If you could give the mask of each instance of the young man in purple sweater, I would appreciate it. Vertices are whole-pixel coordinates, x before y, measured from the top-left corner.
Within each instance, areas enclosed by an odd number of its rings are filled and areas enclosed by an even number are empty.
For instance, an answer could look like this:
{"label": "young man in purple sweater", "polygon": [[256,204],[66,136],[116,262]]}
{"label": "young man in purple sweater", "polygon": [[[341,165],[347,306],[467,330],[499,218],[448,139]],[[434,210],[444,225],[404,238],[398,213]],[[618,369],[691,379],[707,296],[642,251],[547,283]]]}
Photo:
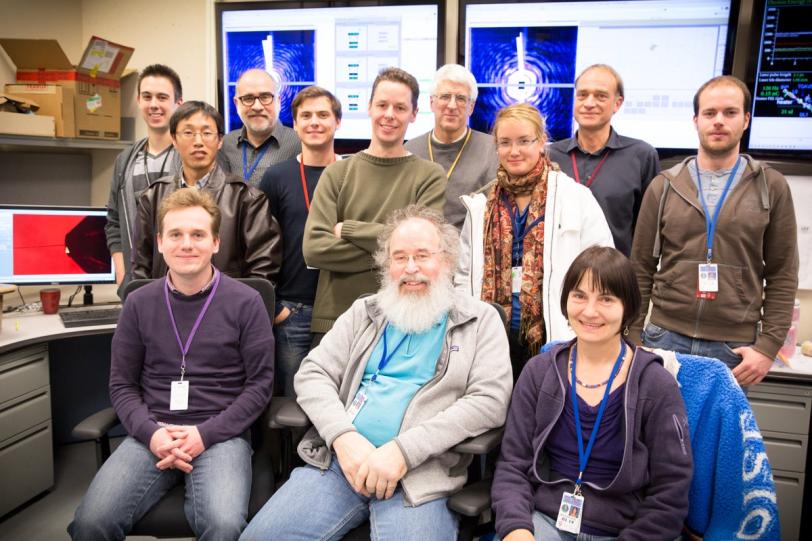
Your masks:
{"label": "young man in purple sweater", "polygon": [[210,261],[219,248],[220,211],[208,194],[192,188],[175,191],[163,201],[158,217],[157,245],[169,269],[168,274],[132,293],[126,301],[112,344],[110,387],[111,401],[128,436],[97,473],[68,530],[73,539],[124,539],[131,527],[182,478],[186,484],[185,513],[198,539],[237,539],[245,525],[251,484],[251,448],[246,437],[247,430],[269,403],[273,381],[273,337],[269,316],[257,292],[219,272]]}

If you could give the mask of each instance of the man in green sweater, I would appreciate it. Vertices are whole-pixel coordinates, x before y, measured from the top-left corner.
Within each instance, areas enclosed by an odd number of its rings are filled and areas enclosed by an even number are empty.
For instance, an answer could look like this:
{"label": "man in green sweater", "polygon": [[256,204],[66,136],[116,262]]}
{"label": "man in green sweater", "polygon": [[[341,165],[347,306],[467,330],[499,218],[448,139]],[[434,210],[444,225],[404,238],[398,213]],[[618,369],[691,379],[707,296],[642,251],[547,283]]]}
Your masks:
{"label": "man in green sweater", "polygon": [[435,127],[428,132],[408,141],[404,147],[418,156],[440,164],[446,172],[447,182],[443,214],[448,222],[460,229],[466,216],[466,210],[459,197],[475,192],[495,178],[498,164],[495,141],[491,135],[468,128],[469,118],[473,111],[478,93],[476,80],[471,72],[463,66],[456,64],[446,64],[435,73],[430,99],[431,109],[435,117]]}
{"label": "man in green sweater", "polygon": [[303,253],[307,265],[320,269],[311,325],[316,344],[322,335],[331,329],[335,321],[360,295],[378,290],[378,270],[373,258],[377,245],[378,236],[392,211],[415,203],[441,210],[445,199],[446,177],[442,167],[417,157],[404,148],[403,139],[408,126],[416,119],[419,90],[416,78],[399,68],[386,68],[374,80],[368,111],[371,120],[372,134],[369,148],[331,165],[324,171],[315,192],[304,232]]}

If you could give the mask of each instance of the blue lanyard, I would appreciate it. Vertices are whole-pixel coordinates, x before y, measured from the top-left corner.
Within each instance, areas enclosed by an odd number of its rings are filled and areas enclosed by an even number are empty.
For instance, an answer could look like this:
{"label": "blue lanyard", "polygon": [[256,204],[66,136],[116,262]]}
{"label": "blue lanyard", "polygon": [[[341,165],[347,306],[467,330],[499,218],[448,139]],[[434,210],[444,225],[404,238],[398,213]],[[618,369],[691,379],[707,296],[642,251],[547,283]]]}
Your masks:
{"label": "blue lanyard", "polygon": [[184,345],[180,337],[171,304],[169,295],[170,287],[167,279],[165,286],[165,300],[173,330],[182,354],[181,371],[181,382],[185,374],[186,362],[186,357],[198,329],[216,293],[220,280],[220,272],[214,269],[214,279],[211,291],[196,319]]}
{"label": "blue lanyard", "polygon": [[579,473],[578,478],[575,482],[575,494],[580,493],[580,487],[585,469],[594,444],[597,437],[598,430],[607,404],[614,378],[618,373],[626,351],[626,343],[621,339],[621,349],[613,367],[610,377],[606,383],[606,387],[585,452],[584,449],[583,437],[578,404],[576,386],[577,386],[576,377],[576,346],[573,344],[571,358],[571,396],[573,405],[578,446],[579,458]]}
{"label": "blue lanyard", "polygon": [[698,190],[706,221],[706,228],[707,238],[706,242],[707,252],[707,262],[710,263],[712,259],[712,251],[713,241],[717,220],[724,202],[728,194],[731,185],[735,177],[741,161],[739,157],[727,180],[721,196],[716,206],[712,220],[709,216],[709,213],[702,188],[702,184],[699,169],[695,160],[694,164],[697,178]]}
{"label": "blue lanyard", "polygon": [[[519,211],[517,206],[514,211],[514,206],[510,204],[506,196],[502,197],[503,204],[507,207],[510,214],[512,225],[513,237],[516,242],[522,243],[527,234],[536,226],[544,220],[545,214],[543,214],[531,223],[525,226],[524,231],[520,231],[519,219]],[[525,210],[526,212],[529,208],[529,204]]]}
{"label": "blue lanyard", "polygon": [[249,182],[251,177],[256,169],[260,161],[268,149],[269,145],[267,145],[259,151],[258,151],[255,159],[252,165],[248,169],[247,149],[249,142],[244,142],[242,149],[243,172],[245,181]]}
{"label": "blue lanyard", "polygon": [[375,373],[371,376],[371,382],[375,382],[379,373],[383,370],[400,347],[409,335],[408,334],[404,335],[392,351],[391,353],[388,353],[387,346],[387,331],[389,326],[388,323],[383,332],[383,349],[382,356]]}

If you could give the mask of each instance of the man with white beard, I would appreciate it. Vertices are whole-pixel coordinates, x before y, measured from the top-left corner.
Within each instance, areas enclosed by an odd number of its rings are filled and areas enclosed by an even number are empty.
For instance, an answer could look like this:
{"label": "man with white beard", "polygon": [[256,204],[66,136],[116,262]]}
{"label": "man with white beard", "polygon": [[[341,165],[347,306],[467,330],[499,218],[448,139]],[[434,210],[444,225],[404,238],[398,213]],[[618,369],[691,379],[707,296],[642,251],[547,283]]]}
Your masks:
{"label": "man with white beard", "polygon": [[450,450],[458,443],[503,423],[513,383],[505,328],[494,307],[453,290],[452,277],[457,264],[459,233],[436,211],[415,204],[394,212],[380,237],[375,259],[381,271],[381,287],[377,294],[356,300],[304,360],[294,380],[297,400],[314,425],[299,444],[298,453],[307,465],[298,468],[250,523],[241,540],[338,538],[368,519],[379,537],[423,541],[456,539],[457,517],[446,505],[447,497],[465,483],[467,458]]}

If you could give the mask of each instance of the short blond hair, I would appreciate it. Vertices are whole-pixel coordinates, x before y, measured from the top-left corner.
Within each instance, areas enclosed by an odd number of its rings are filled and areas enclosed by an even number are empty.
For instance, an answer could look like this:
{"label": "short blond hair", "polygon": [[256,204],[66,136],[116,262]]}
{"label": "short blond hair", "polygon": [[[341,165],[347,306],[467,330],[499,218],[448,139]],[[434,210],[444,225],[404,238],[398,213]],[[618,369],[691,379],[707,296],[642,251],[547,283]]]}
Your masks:
{"label": "short blond hair", "polygon": [[495,140],[498,138],[498,128],[501,122],[508,120],[519,120],[527,122],[532,125],[539,140],[543,143],[547,141],[546,130],[546,123],[544,118],[535,106],[525,103],[517,103],[505,107],[499,110],[493,124],[492,133]]}
{"label": "short blond hair", "polygon": [[194,187],[188,187],[179,189],[175,191],[162,200],[159,208],[158,217],[158,234],[162,233],[164,218],[169,212],[188,208],[199,207],[206,211],[211,217],[211,231],[213,236],[218,237],[221,220],[221,213],[216,203],[209,194]]}

